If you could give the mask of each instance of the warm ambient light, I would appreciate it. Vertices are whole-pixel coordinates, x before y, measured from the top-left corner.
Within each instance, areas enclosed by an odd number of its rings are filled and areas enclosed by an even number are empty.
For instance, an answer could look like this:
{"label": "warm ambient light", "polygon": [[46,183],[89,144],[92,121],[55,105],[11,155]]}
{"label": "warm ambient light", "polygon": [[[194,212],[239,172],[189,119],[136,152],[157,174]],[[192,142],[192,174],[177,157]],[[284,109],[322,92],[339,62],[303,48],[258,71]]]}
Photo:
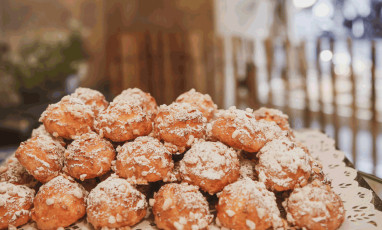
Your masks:
{"label": "warm ambient light", "polygon": [[329,17],[333,14],[333,7],[331,3],[326,1],[320,1],[314,6],[312,10],[314,15],[320,18],[324,18]]}
{"label": "warm ambient light", "polygon": [[333,56],[332,52],[329,50],[324,50],[320,52],[320,59],[325,62],[327,62],[331,60]]}

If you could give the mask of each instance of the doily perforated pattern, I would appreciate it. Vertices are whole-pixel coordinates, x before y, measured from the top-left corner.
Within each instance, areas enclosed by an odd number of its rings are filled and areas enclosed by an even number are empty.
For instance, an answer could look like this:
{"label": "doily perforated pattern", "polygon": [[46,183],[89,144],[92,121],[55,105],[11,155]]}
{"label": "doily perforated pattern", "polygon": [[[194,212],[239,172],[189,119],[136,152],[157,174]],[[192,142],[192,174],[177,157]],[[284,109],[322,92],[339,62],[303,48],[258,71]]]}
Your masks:
{"label": "doily perforated pattern", "polygon": [[306,145],[313,156],[321,162],[323,166],[323,170],[327,176],[332,182],[332,186],[334,191],[339,194],[344,204],[346,212],[346,218],[340,229],[349,229],[353,230],[358,229],[382,229],[382,212],[376,210],[371,202],[373,198],[372,191],[359,186],[358,182],[356,181],[357,171],[353,168],[346,166],[344,162],[345,155],[343,151],[336,150],[334,140],[319,131],[311,130],[301,130],[295,133],[296,139]]}
{"label": "doily perforated pattern", "polygon": [[[310,151],[312,155],[322,163],[324,172],[332,182],[332,186],[335,192],[341,196],[346,212],[346,217],[345,221],[340,228],[342,230],[356,230],[361,229],[363,230],[382,229],[382,212],[376,210],[371,202],[373,197],[372,191],[359,186],[358,182],[356,181],[357,171],[354,169],[346,166],[344,162],[345,155],[342,151],[336,150],[334,140],[319,131],[311,130],[301,130],[295,132],[296,139],[306,145]],[[144,229],[146,230],[157,229],[151,218],[147,218],[136,226],[131,229],[135,230]],[[94,229],[84,219],[66,229]],[[35,224],[31,223],[22,227],[21,229],[29,230],[36,229]],[[209,228],[212,230],[219,229],[215,224]]]}

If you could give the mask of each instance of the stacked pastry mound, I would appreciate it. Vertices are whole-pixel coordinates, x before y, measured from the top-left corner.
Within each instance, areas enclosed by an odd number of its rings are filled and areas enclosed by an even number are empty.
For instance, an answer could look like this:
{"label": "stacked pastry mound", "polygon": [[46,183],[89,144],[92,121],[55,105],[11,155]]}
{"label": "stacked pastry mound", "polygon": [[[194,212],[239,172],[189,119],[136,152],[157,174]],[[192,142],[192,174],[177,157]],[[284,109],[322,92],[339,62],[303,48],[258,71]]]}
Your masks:
{"label": "stacked pastry mound", "polygon": [[149,94],[137,89],[127,89],[108,103],[103,95],[95,90],[80,88],[71,95],[65,96],[57,103],[49,106],[40,118],[42,125],[34,131],[31,138],[21,144],[15,153],[0,170],[0,229],[16,227],[33,220],[39,229],[62,229],[84,218],[96,229],[128,229],[137,224],[152,212],[157,228],[185,230],[208,229],[211,224],[230,229],[337,229],[342,223],[345,215],[342,201],[332,190],[321,170],[320,163],[313,159],[306,148],[295,140],[286,115],[277,110],[264,108],[242,110],[232,107],[227,110],[218,110],[210,96],[191,90],[179,96],[172,104],[157,106],[155,99]]}

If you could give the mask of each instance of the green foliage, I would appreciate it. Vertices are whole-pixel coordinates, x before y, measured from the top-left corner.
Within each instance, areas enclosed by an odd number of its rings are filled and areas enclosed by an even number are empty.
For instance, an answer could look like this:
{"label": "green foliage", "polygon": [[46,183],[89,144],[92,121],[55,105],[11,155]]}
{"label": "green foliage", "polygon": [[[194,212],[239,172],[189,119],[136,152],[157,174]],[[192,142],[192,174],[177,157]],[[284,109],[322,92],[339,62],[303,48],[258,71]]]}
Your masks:
{"label": "green foliage", "polygon": [[17,60],[10,61],[5,69],[17,79],[19,87],[29,89],[37,87],[49,87],[49,83],[63,83],[67,76],[76,73],[78,64],[86,58],[81,35],[79,31],[74,31],[65,39],[50,41],[45,39],[34,40],[25,44],[20,47]]}

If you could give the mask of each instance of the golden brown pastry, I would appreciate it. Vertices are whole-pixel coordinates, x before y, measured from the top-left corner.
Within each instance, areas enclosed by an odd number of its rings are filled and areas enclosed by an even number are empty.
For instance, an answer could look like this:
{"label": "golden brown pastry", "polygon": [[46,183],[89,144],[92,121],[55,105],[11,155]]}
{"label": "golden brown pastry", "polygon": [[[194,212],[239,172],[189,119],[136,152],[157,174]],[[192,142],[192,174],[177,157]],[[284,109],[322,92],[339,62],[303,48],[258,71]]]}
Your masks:
{"label": "golden brown pastry", "polygon": [[253,180],[257,181],[257,175],[255,169],[256,163],[252,160],[246,159],[242,157],[239,157],[240,167],[240,177],[238,178],[242,179],[246,177],[248,177]]}
{"label": "golden brown pastry", "polygon": [[35,178],[40,182],[45,183],[59,175],[63,165],[63,155],[65,150],[60,142],[47,135],[42,135],[33,137],[24,142],[22,142],[17,150],[16,149],[15,155],[18,160],[23,167]]}
{"label": "golden brown pastry", "polygon": [[213,216],[210,214],[207,200],[200,192],[197,186],[189,185],[185,183],[180,184],[172,183],[162,186],[160,189],[154,196],[153,213],[155,218],[155,222],[158,228],[166,230],[181,229],[185,230],[208,229],[208,226],[212,221]]}
{"label": "golden brown pastry", "polygon": [[8,229],[8,228],[20,226],[27,223],[30,218],[30,210],[33,204],[33,199],[35,194],[34,190],[23,185],[17,185],[7,182],[0,182],[0,229]]}
{"label": "golden brown pastry", "polygon": [[83,88],[79,87],[81,88],[77,88],[73,94],[70,96],[75,97],[83,101],[86,105],[90,106],[95,116],[96,116],[102,111],[108,107],[108,103],[105,98],[103,94],[96,90],[91,89],[87,88]]}
{"label": "golden brown pastry", "polygon": [[200,141],[194,144],[185,154],[183,158],[180,162],[180,173],[183,180],[188,183],[199,186],[203,190],[211,194],[221,191],[225,186],[236,181],[239,177],[240,173],[240,168],[238,156],[234,150],[219,142]]}
{"label": "golden brown pastry", "polygon": [[287,200],[283,204],[284,207],[287,213],[287,220],[293,225],[300,228],[323,230],[334,230],[339,228],[343,222],[345,217],[345,212],[343,204],[339,196],[332,191],[329,185],[325,185],[317,180],[301,188],[297,188],[292,192]]}
{"label": "golden brown pastry", "polygon": [[38,128],[34,129],[33,130],[31,136],[32,137],[41,136],[41,135],[50,137],[54,139],[56,141],[60,142],[60,143],[64,148],[66,145],[66,144],[63,138],[59,137],[55,137],[51,135],[51,134],[46,131],[44,124],[41,124]]}
{"label": "golden brown pastry", "polygon": [[120,177],[127,178],[128,181],[133,184],[148,184],[146,183],[162,180],[168,176],[172,172],[174,165],[171,156],[171,154],[160,141],[155,138],[147,136],[139,137],[131,142],[127,142],[122,146],[117,148],[118,153],[115,170]]}
{"label": "golden brown pastry", "polygon": [[251,179],[247,177],[225,187],[222,192],[218,194],[219,201],[217,207],[217,217],[216,222],[223,227],[236,230],[247,230],[277,228],[283,225],[277,205],[275,196],[272,192],[268,191],[263,183],[251,180]]}
{"label": "golden brown pastry", "polygon": [[207,94],[203,94],[198,92],[194,89],[192,89],[180,95],[175,101],[175,102],[182,103],[188,103],[195,107],[201,112],[202,112],[203,116],[206,117],[207,121],[211,120],[214,116],[215,113],[217,109],[217,107],[212,100],[212,98]]}
{"label": "golden brown pastry", "polygon": [[49,105],[47,109],[43,113],[40,118],[40,122],[44,122],[43,123],[46,129],[49,133],[55,137],[61,137],[67,139],[72,139],[76,136],[86,133],[93,129],[94,118],[94,114],[90,106],[86,105],[81,99],[71,96],[64,96],[59,103]]}
{"label": "golden brown pastry", "polygon": [[97,134],[93,132],[90,132],[77,137],[71,144],[70,143],[67,147],[64,154],[65,158],[63,171],[74,178],[82,180],[89,179],[101,176],[110,171],[111,164],[115,157],[115,151],[113,145],[108,141],[102,138]]}
{"label": "golden brown pastry", "polygon": [[0,182],[7,182],[18,185],[24,185],[30,188],[34,188],[38,183],[38,182],[33,176],[29,174],[26,170],[19,162],[15,156],[11,156],[11,157],[7,159],[6,163],[2,166],[0,166]]}
{"label": "golden brown pastry", "polygon": [[125,180],[120,178],[112,176],[99,184],[89,194],[87,201],[87,219],[96,229],[105,227],[110,228],[117,228],[133,226],[141,221],[145,217],[147,209],[147,204],[145,196]]}
{"label": "golden brown pastry", "polygon": [[189,104],[185,103],[173,103],[169,106],[165,105],[160,106],[159,112],[154,122],[154,135],[159,139],[163,141],[168,145],[173,147],[173,152],[177,152],[182,153],[193,144],[196,139],[202,139],[205,137],[205,133],[206,119],[201,112],[194,107]]}
{"label": "golden brown pastry", "polygon": [[237,109],[232,107],[227,110],[220,110],[216,119],[211,122],[211,126],[209,127],[212,137],[232,147],[244,150],[248,152],[258,152],[265,144],[265,143],[281,135],[286,135],[275,123],[263,120],[257,121],[249,108],[246,111]]}
{"label": "golden brown pastry", "polygon": [[285,137],[280,137],[269,142],[258,152],[258,164],[256,165],[256,169],[259,179],[259,181],[264,182],[268,189],[278,191],[292,190],[297,187],[301,187],[307,184],[312,171],[312,164],[310,155],[305,152],[303,148],[299,147],[296,143]]}
{"label": "golden brown pastry", "polygon": [[155,99],[148,93],[146,93],[141,90],[137,88],[130,88],[123,91],[119,95],[115,97],[113,101],[116,102],[120,101],[124,102],[128,102],[130,104],[135,104],[141,107],[142,107],[143,111],[152,119],[154,119],[158,111],[158,107]]}
{"label": "golden brown pastry", "polygon": [[32,210],[32,219],[36,222],[39,229],[56,229],[60,227],[66,227],[74,223],[86,214],[86,199],[87,193],[84,188],[71,178],[60,175],[42,186],[39,190],[34,200],[34,207]]}
{"label": "golden brown pastry", "polygon": [[280,110],[262,107],[259,109],[254,111],[253,114],[254,114],[256,119],[258,120],[262,120],[271,121],[275,122],[281,129],[289,132],[292,133],[288,120],[288,115],[285,114],[280,111]]}
{"label": "golden brown pastry", "polygon": [[122,142],[134,139],[139,136],[144,136],[149,134],[152,130],[152,125],[151,116],[146,113],[142,108],[142,107],[136,104],[120,100],[122,101],[115,101],[111,102],[108,108],[100,113],[97,117],[95,124],[95,128],[100,135],[109,139],[115,142]]}

